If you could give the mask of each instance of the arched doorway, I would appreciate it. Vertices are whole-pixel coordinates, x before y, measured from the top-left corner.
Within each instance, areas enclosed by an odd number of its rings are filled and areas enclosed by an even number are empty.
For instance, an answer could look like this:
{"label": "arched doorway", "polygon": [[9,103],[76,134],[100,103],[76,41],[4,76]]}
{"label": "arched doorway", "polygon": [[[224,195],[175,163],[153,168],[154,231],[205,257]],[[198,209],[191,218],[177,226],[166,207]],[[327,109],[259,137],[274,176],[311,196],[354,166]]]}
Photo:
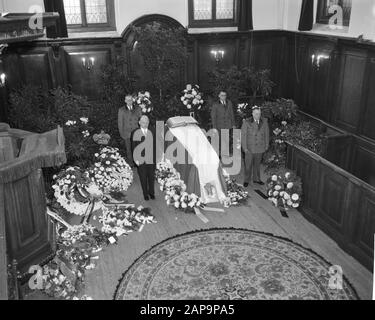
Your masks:
{"label": "arched doorway", "polygon": [[[133,78],[138,79],[137,84],[138,82],[139,89],[149,89],[145,87],[150,78],[150,75],[146,69],[144,62],[142,57],[138,54],[136,49],[137,41],[135,33],[133,29],[135,27],[141,27],[152,24],[156,22],[163,28],[169,29],[173,29],[184,28],[178,21],[166,15],[154,14],[143,16],[137,19],[127,26],[122,35],[123,42],[125,50],[125,54],[127,63],[127,69],[128,75]],[[184,69],[181,72],[182,83],[184,80]]]}

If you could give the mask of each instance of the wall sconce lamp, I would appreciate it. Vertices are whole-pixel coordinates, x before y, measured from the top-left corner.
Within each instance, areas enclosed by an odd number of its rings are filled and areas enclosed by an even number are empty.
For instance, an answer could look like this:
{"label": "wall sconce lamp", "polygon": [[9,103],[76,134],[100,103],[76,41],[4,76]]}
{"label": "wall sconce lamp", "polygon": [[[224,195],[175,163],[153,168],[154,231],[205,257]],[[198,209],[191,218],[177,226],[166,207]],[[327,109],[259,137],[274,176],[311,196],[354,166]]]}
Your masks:
{"label": "wall sconce lamp", "polygon": [[0,76],[0,86],[1,88],[5,87],[6,81],[6,77],[5,73],[1,73]]}
{"label": "wall sconce lamp", "polygon": [[88,59],[87,60],[84,56],[84,58],[82,58],[82,63],[83,67],[87,69],[89,71],[94,67],[95,63],[95,58],[91,57]]}
{"label": "wall sconce lamp", "polygon": [[326,60],[330,59],[330,56],[323,54],[319,54],[317,55],[313,54],[312,57],[312,65],[316,67],[319,71],[320,65],[321,67],[321,62],[322,60]]}
{"label": "wall sconce lamp", "polygon": [[212,49],[211,54],[215,60],[218,65],[223,59],[225,55],[225,51],[223,50],[213,50]]}

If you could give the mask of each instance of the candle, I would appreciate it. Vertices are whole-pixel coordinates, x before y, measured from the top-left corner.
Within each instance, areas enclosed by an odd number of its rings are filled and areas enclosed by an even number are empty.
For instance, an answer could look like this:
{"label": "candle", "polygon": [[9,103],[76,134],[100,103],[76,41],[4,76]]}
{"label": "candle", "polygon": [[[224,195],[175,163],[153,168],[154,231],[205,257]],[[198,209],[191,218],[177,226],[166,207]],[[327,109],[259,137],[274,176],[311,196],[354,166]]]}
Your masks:
{"label": "candle", "polygon": [[2,85],[5,85],[5,82],[6,76],[3,72],[0,76],[0,80]]}

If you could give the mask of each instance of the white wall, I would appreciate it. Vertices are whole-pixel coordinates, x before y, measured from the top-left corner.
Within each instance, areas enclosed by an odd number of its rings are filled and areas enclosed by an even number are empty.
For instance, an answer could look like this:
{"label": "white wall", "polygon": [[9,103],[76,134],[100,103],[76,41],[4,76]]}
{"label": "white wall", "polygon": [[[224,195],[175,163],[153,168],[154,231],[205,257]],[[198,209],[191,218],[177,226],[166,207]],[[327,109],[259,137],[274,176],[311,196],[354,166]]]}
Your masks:
{"label": "white wall", "polygon": [[[349,30],[345,33],[338,33],[334,31],[330,31],[314,30],[311,32],[317,33],[337,35],[352,37],[357,37],[362,34],[368,39],[375,41],[375,0],[352,0],[352,9]],[[288,23],[284,24],[285,29],[295,31],[298,29],[299,17],[300,16],[302,0],[286,0],[287,22]],[[314,19],[316,18],[316,14],[317,0],[315,0],[315,8]]]}
{"label": "white wall", "polygon": [[29,9],[33,7],[33,6],[37,6],[44,10],[44,1],[42,0],[0,0],[0,11],[4,12],[21,13],[29,12]]}
{"label": "white wall", "polygon": [[[169,16],[180,22],[184,26],[188,26],[188,0],[115,0],[117,32],[110,34],[116,36],[120,35],[131,22],[144,15],[151,14],[161,14]],[[299,20],[302,0],[253,0],[253,22],[255,30],[285,29],[294,31],[298,29]],[[352,37],[357,37],[362,34],[368,39],[375,41],[375,0],[352,0],[352,10],[350,27],[346,34],[338,33],[341,35]],[[28,12],[32,6],[37,6],[44,8],[44,0],[0,0],[0,11],[5,12]],[[333,31],[314,30],[315,33],[338,34]],[[86,36],[93,36],[93,33],[87,33]],[[104,34],[96,34],[97,37]],[[315,0],[316,5],[318,0]]]}
{"label": "white wall", "polygon": [[253,0],[253,22],[254,30],[282,29],[283,21],[283,8],[284,0]]}
{"label": "white wall", "polygon": [[185,28],[188,24],[188,9],[186,0],[116,0],[116,17],[117,31],[121,34],[125,29],[128,25],[136,19],[144,15],[151,14],[161,14],[169,16],[180,22]]}

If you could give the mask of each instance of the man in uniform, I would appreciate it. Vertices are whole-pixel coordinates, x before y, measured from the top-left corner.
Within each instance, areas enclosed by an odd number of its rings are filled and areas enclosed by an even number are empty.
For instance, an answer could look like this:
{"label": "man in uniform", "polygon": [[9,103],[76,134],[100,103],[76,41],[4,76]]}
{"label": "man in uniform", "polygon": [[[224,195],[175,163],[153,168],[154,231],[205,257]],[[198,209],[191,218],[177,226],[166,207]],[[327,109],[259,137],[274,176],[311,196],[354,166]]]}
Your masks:
{"label": "man in uniform", "polygon": [[262,117],[261,109],[256,106],[253,109],[252,118],[244,120],[241,130],[241,137],[242,147],[245,153],[245,179],[244,186],[248,187],[250,182],[252,181],[257,184],[264,185],[260,177],[260,167],[263,154],[269,149],[269,127],[267,119]]}
{"label": "man in uniform", "polygon": [[139,127],[139,120],[142,115],[142,111],[140,107],[134,105],[134,101],[132,95],[127,95],[125,99],[126,106],[119,109],[118,116],[118,127],[121,138],[125,141],[126,152],[127,158],[129,165],[134,166],[134,163],[132,153],[132,145],[131,140],[132,142],[131,136],[133,131]]}
{"label": "man in uniform", "polygon": [[[213,104],[211,113],[211,117],[213,129],[216,129],[220,139],[219,156],[229,156],[231,151],[230,148],[230,138],[232,129],[235,129],[235,119],[234,114],[233,105],[231,101],[227,99],[227,94],[224,90],[219,93],[219,101]],[[226,129],[230,130],[229,133],[230,137],[221,137],[221,129]]]}

